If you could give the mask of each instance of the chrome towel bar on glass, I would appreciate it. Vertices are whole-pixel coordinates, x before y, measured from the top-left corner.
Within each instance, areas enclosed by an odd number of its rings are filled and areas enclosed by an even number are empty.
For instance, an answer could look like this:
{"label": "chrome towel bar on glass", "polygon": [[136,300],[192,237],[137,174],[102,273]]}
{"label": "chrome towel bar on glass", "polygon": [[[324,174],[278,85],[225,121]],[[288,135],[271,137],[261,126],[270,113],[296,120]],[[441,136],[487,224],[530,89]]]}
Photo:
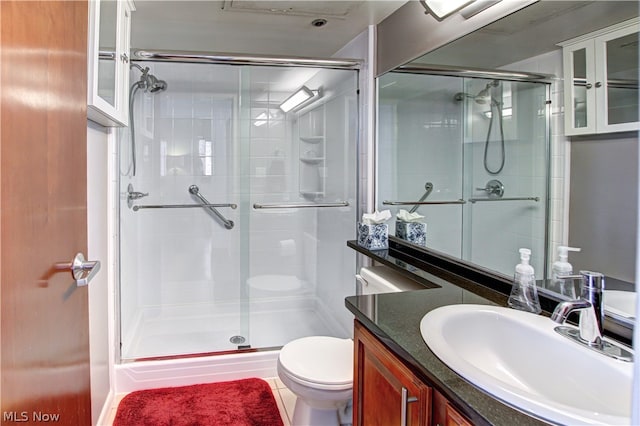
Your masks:
{"label": "chrome towel bar on glass", "polygon": [[461,198],[457,200],[443,201],[390,201],[386,200],[381,203],[384,205],[430,205],[453,204],[464,204],[467,202]]}
{"label": "chrome towel bar on glass", "polygon": [[539,197],[510,197],[512,198],[506,197],[508,198],[470,198],[468,201],[472,203],[478,202],[495,201],[532,201],[537,202],[539,201]]}
{"label": "chrome towel bar on glass", "polygon": [[197,185],[190,185],[187,191],[198,200],[199,204],[183,204],[161,205],[136,205],[131,208],[135,211],[142,209],[154,209],[177,208],[207,208],[223,223],[225,228],[230,230],[235,226],[234,222],[223,216],[216,208],[219,207],[229,207],[233,209],[237,209],[237,205],[232,203],[228,203],[214,204],[209,202],[205,197],[200,194],[199,189]]}
{"label": "chrome towel bar on glass", "polygon": [[346,200],[341,202],[331,203],[303,203],[281,204],[268,204],[254,203],[253,208],[256,209],[275,209],[298,208],[308,208],[319,207],[323,208],[338,207],[346,207],[350,205]]}
{"label": "chrome towel bar on glass", "polygon": [[229,207],[233,209],[237,208],[237,204],[228,203],[223,204],[184,204],[162,205],[136,205],[131,208],[135,211],[142,209],[151,209],[174,208],[207,208],[214,207],[212,208]]}

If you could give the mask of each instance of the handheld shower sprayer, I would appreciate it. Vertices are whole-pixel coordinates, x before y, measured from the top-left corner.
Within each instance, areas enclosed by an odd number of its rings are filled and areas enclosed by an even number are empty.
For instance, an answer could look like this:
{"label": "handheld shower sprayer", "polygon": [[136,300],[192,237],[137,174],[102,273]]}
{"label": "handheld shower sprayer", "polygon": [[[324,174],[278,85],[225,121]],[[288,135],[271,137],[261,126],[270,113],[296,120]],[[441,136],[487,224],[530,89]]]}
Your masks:
{"label": "handheld shower sprayer", "polygon": [[[454,95],[454,101],[462,101],[466,99],[471,99],[480,105],[484,105],[489,104],[489,111],[490,115],[488,128],[484,148],[484,167],[487,172],[492,175],[497,175],[503,170],[506,158],[503,123],[502,102],[496,99],[493,95],[492,90],[500,85],[500,80],[492,80],[481,90],[475,96],[464,92],[459,92]],[[501,159],[500,166],[496,169],[491,169],[488,164],[488,154],[491,134],[494,120],[497,113],[500,135],[500,155]],[[495,105],[496,114],[492,113]]]}
{"label": "handheld shower sprayer", "polygon": [[129,125],[131,137],[131,160],[130,171],[132,172],[132,176],[136,176],[136,159],[135,136],[135,124],[133,111],[134,107],[135,94],[141,89],[145,92],[150,93],[158,93],[166,90],[168,86],[165,80],[160,80],[152,74],[150,74],[150,67],[142,67],[135,63],[131,63],[130,68],[137,68],[142,73],[139,80],[133,83],[130,88],[129,99]]}

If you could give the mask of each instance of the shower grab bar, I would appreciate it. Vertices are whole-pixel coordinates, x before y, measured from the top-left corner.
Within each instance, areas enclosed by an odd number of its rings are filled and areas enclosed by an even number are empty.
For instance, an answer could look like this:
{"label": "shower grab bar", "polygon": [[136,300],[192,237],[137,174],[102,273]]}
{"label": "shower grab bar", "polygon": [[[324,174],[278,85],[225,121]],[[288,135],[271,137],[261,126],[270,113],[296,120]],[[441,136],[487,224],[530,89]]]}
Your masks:
{"label": "shower grab bar", "polygon": [[194,185],[189,186],[188,191],[190,194],[198,198],[202,206],[208,209],[223,223],[225,228],[229,230],[234,227],[234,222],[226,218],[217,210],[215,206],[210,203],[205,197],[200,194],[198,186],[194,184]]}
{"label": "shower grab bar", "polygon": [[470,198],[468,201],[472,203],[490,201],[532,201],[537,202],[541,199],[538,197],[510,197],[512,198],[506,197],[508,198]]}
{"label": "shower grab bar", "polygon": [[[429,196],[433,189],[433,185],[430,181],[425,183],[425,188],[426,192],[424,194],[418,201],[418,202],[422,202]],[[410,209],[409,213],[414,213],[418,209],[420,205],[416,204]]]}
{"label": "shower grab bar", "polygon": [[454,204],[466,204],[466,201],[462,199],[446,201],[390,201],[386,200],[381,203],[384,205],[394,205],[392,206],[399,205],[431,205]]}
{"label": "shower grab bar", "polygon": [[256,209],[267,209],[290,208],[309,208],[318,207],[325,208],[342,207],[346,207],[350,205],[346,200],[341,202],[331,203],[312,203],[290,204],[268,204],[254,203],[253,208]]}
{"label": "shower grab bar", "polygon": [[133,210],[137,211],[141,209],[152,209],[175,208],[206,208],[229,207],[233,209],[238,208],[236,204],[229,203],[221,204],[202,204],[185,204],[163,205],[137,205],[133,206]]}

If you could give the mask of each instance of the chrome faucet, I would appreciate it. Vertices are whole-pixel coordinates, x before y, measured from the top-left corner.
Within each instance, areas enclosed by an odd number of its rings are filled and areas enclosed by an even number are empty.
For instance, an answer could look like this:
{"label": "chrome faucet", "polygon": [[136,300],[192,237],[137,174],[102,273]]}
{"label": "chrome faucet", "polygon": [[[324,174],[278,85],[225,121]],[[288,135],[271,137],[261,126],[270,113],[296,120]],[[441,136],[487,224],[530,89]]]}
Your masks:
{"label": "chrome faucet", "polygon": [[[557,306],[551,316],[551,320],[562,325],[555,328],[555,331],[562,335],[578,342],[606,355],[625,361],[633,361],[633,354],[621,346],[613,344],[603,340],[604,320],[604,306],[603,302],[604,280],[604,275],[598,272],[586,271],[580,271],[579,275],[558,276],[559,279],[581,279],[581,294],[579,299],[562,302]],[[562,326],[573,311],[580,311],[578,330],[572,327]]]}
{"label": "chrome faucet", "polygon": [[579,327],[579,337],[590,346],[597,346],[601,345],[603,329],[604,311],[602,300],[602,296],[604,288],[604,275],[598,272],[584,271],[580,271],[580,275],[574,275],[558,276],[559,279],[582,279],[580,299],[560,303],[553,312],[551,319],[562,325],[573,311],[580,310]]}

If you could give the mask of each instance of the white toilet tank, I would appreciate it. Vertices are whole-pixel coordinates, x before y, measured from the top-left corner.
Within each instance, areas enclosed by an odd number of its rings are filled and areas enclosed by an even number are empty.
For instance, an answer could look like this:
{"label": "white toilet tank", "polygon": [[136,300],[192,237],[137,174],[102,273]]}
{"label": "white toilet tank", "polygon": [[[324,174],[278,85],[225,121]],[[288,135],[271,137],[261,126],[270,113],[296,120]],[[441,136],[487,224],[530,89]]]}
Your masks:
{"label": "white toilet tank", "polygon": [[380,265],[378,266],[362,267],[359,274],[356,274],[356,278],[361,286],[361,291],[358,291],[358,294],[373,294],[397,292],[413,290],[424,289],[425,287],[415,281],[410,279],[386,266]]}

